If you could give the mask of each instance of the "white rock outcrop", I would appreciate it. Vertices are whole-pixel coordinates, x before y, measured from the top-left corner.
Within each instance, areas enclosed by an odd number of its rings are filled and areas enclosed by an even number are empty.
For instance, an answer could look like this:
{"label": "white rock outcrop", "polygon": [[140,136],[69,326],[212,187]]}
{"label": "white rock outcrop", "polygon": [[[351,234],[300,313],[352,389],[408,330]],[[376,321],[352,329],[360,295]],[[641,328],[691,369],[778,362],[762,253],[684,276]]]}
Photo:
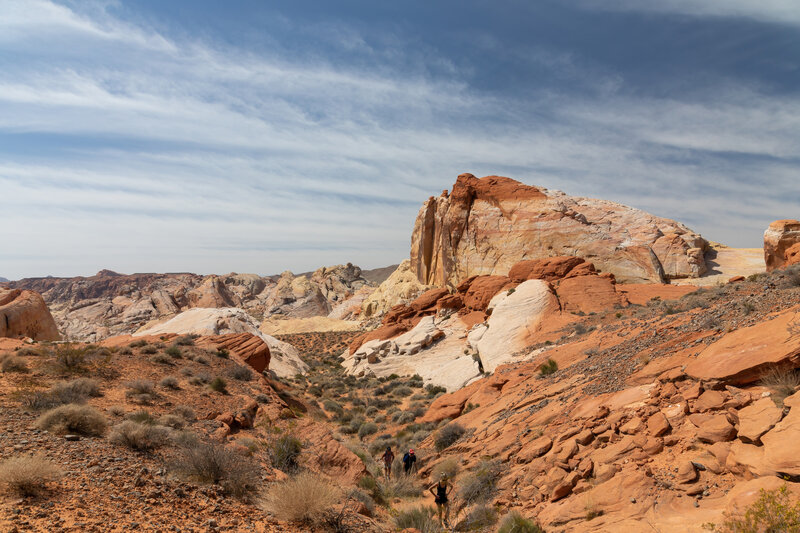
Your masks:
{"label": "white rock outcrop", "polygon": [[218,335],[233,333],[250,333],[262,339],[270,348],[271,358],[269,367],[271,372],[280,377],[291,377],[299,373],[307,373],[308,367],[301,359],[298,350],[290,345],[260,331],[258,323],[244,310],[237,308],[196,308],[185,311],[166,321],[136,332],[133,336],[158,335],[171,333],[176,334]]}

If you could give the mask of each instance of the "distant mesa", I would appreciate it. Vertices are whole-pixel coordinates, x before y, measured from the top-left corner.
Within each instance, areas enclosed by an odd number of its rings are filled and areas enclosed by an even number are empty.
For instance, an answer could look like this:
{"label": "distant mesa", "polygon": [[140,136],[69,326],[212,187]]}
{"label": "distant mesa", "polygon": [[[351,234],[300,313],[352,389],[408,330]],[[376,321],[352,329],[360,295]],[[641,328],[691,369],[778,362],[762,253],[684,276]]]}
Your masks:
{"label": "distant mesa", "polygon": [[709,245],[706,240],[683,224],[610,201],[573,197],[560,192],[526,185],[506,177],[488,176],[480,179],[470,174],[461,174],[450,192],[444,191],[441,196],[429,198],[419,211],[412,234],[411,265],[420,282],[427,285],[455,287],[464,280],[475,275],[506,275],[514,264],[523,260],[562,256],[577,256],[592,262],[600,271],[611,273],[622,283],[664,282],[671,279],[700,277],[708,270],[703,255]]}
{"label": "distant mesa", "polygon": [[9,282],[10,280],[4,277],[0,277],[0,282]]}

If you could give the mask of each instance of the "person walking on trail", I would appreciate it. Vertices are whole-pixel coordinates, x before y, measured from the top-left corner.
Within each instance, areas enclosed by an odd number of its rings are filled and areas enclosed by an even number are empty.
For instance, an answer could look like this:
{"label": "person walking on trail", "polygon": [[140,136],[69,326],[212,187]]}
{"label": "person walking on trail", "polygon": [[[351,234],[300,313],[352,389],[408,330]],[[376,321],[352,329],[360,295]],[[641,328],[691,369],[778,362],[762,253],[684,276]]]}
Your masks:
{"label": "person walking on trail", "polygon": [[428,489],[434,497],[437,508],[439,522],[441,527],[449,527],[449,513],[450,509],[449,500],[449,495],[453,488],[452,484],[448,482],[448,477],[446,473],[442,473],[438,482],[433,484]]}
{"label": "person walking on trail", "polygon": [[392,451],[390,446],[387,446],[386,450],[381,458],[384,464],[384,473],[386,478],[389,479],[391,476],[391,469],[396,455]]}
{"label": "person walking on trail", "polygon": [[410,449],[404,456],[402,460],[404,469],[404,473],[407,475],[411,472],[415,465],[417,458],[413,449]]}

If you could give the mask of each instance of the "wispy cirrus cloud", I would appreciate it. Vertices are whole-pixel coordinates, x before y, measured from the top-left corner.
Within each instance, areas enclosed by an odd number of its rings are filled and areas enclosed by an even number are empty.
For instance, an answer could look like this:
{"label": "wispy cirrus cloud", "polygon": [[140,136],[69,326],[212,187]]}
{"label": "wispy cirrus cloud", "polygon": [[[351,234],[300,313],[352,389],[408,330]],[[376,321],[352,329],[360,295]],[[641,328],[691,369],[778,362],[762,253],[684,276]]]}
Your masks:
{"label": "wispy cirrus cloud", "polygon": [[[736,245],[757,245],[760,232],[770,219],[788,216],[794,205],[792,176],[800,169],[794,139],[800,138],[800,100],[793,94],[768,94],[757,85],[722,79],[712,91],[691,96],[639,94],[626,84],[626,75],[576,52],[559,50],[557,44],[515,49],[509,58],[551,74],[527,94],[475,87],[476,70],[427,45],[415,48],[412,37],[384,32],[385,47],[370,42],[367,29],[335,21],[304,30],[286,18],[277,22],[292,31],[315,33],[326,45],[301,52],[281,42],[281,35],[267,36],[268,47],[248,48],[204,34],[151,27],[137,19],[125,19],[108,4],[71,5],[38,0],[34,10],[29,2],[0,3],[0,140],[0,187],[11,223],[0,227],[0,241],[9,244],[0,262],[0,275],[87,274],[105,267],[125,271],[276,272],[289,268],[299,271],[348,260],[371,268],[398,261],[407,254],[409,236],[418,205],[428,196],[450,186],[458,173],[501,174],[573,194],[621,201],[689,222],[712,238]],[[503,53],[503,38],[485,36],[482,49]]]}

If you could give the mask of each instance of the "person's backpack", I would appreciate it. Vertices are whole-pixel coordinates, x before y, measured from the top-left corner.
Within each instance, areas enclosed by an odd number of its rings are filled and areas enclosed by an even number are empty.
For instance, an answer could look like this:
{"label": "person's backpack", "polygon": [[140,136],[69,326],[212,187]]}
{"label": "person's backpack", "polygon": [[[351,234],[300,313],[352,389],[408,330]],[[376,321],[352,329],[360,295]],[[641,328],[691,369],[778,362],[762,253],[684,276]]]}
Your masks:
{"label": "person's backpack", "polygon": [[411,462],[411,458],[409,453],[407,451],[403,457],[402,461],[404,464],[408,464]]}

